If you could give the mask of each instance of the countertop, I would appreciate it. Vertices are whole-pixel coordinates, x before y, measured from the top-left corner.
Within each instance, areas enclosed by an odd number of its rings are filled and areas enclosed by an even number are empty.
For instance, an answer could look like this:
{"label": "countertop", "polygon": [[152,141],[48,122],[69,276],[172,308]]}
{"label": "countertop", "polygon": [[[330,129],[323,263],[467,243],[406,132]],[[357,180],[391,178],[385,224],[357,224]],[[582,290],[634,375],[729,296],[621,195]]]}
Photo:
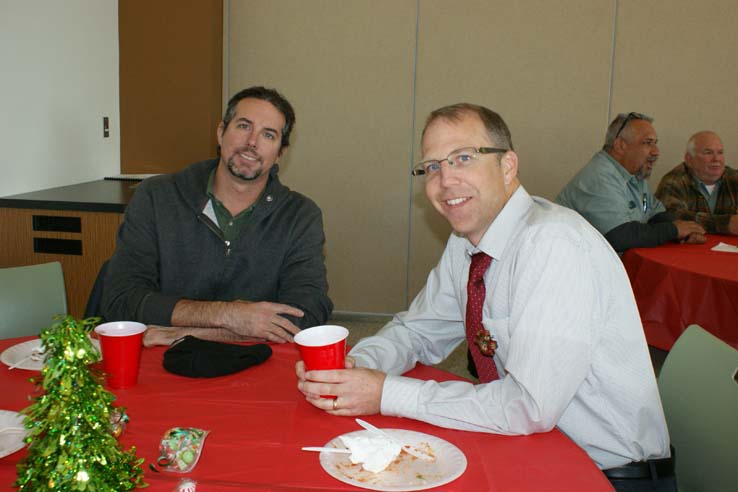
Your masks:
{"label": "countertop", "polygon": [[70,210],[96,212],[112,212],[123,213],[139,182],[137,181],[99,180],[3,197],[0,197],[0,207],[9,208],[60,210]]}

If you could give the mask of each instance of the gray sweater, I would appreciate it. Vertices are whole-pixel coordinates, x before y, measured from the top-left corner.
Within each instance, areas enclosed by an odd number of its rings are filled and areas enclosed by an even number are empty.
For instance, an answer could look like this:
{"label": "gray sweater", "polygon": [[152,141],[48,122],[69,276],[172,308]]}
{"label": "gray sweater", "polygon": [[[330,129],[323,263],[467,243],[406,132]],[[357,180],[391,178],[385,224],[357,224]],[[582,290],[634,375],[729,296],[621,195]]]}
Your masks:
{"label": "gray sweater", "polygon": [[324,323],[332,311],[332,303],[327,294],[327,284],[323,253],[324,237],[321,211],[313,201],[281,184],[277,176],[278,166],[272,167],[266,188],[236,241],[227,243],[217,225],[202,212],[209,199],[206,190],[209,174],[217,165],[217,159],[194,164],[177,173],[149,178],[141,183],[126,210],[124,221],[118,232],[116,251],[110,261],[104,285],[101,311],[106,320],[134,320],[148,324],[169,325],[175,304],[181,299],[216,301],[246,300],[279,302],[300,308],[305,314],[303,318],[286,317],[302,328]]}

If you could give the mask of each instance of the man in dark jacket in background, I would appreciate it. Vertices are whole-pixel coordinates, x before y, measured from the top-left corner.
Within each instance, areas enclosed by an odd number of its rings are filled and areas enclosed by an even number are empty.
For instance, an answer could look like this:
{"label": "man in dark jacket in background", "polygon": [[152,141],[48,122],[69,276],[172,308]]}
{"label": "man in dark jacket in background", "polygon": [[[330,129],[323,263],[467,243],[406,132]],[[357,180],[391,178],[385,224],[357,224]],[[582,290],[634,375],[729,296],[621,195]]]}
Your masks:
{"label": "man in dark jacket in background", "polygon": [[220,158],[194,164],[177,173],[149,178],[141,183],[129,205],[118,234],[116,250],[109,263],[102,296],[101,314],[108,320],[134,320],[150,325],[144,340],[146,345],[167,344],[187,334],[220,341],[257,340],[288,342],[302,328],[324,323],[333,309],[328,295],[323,253],[324,235],[321,211],[315,202],[279,183],[277,161],[287,148],[295,120],[293,108],[277,91],[253,86],[233,96],[217,129]]}

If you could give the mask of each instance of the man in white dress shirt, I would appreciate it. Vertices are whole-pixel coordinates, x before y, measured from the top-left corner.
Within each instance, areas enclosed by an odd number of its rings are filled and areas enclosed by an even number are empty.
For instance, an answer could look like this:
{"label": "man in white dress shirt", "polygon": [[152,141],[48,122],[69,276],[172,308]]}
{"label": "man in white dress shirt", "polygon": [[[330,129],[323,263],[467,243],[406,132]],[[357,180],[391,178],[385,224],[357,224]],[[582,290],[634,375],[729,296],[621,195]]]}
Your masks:
{"label": "man in white dress shirt", "polygon": [[[449,428],[512,435],[546,432],[557,427],[583,448],[619,490],[676,490],[668,433],[642,326],[629,282],[619,258],[604,238],[578,214],[541,198],[529,196],[517,179],[518,161],[507,126],[496,112],[467,103],[434,110],[427,120],[422,139],[423,160],[412,173],[423,176],[427,198],[454,229],[438,265],[431,272],[425,286],[406,312],[398,313],[377,335],[361,340],[350,353],[344,370],[305,372],[303,362],[297,364],[298,387],[313,405],[335,415],[349,416],[379,413],[412,418]],[[480,321],[488,336],[475,339],[500,378],[480,383],[423,381],[400,376],[418,363],[439,364],[466,338],[467,286],[472,255],[482,252],[493,258],[483,277],[486,290]],[[319,395],[336,395],[334,400]]]}

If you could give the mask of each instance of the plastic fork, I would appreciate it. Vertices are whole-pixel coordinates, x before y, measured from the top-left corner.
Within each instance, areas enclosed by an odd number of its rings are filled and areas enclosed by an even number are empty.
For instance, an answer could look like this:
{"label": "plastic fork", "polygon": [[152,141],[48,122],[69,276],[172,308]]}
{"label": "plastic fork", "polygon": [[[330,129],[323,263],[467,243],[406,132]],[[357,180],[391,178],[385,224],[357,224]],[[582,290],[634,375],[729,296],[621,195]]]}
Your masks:
{"label": "plastic fork", "polygon": [[13,364],[9,366],[8,370],[12,370],[16,368],[24,363],[29,360],[36,361],[41,361],[44,355],[44,352],[35,350],[32,353],[22,358]]}
{"label": "plastic fork", "polygon": [[325,447],[321,447],[307,446],[309,447],[304,447],[300,448],[304,451],[324,452],[333,453],[350,454],[351,450],[344,448]]}

